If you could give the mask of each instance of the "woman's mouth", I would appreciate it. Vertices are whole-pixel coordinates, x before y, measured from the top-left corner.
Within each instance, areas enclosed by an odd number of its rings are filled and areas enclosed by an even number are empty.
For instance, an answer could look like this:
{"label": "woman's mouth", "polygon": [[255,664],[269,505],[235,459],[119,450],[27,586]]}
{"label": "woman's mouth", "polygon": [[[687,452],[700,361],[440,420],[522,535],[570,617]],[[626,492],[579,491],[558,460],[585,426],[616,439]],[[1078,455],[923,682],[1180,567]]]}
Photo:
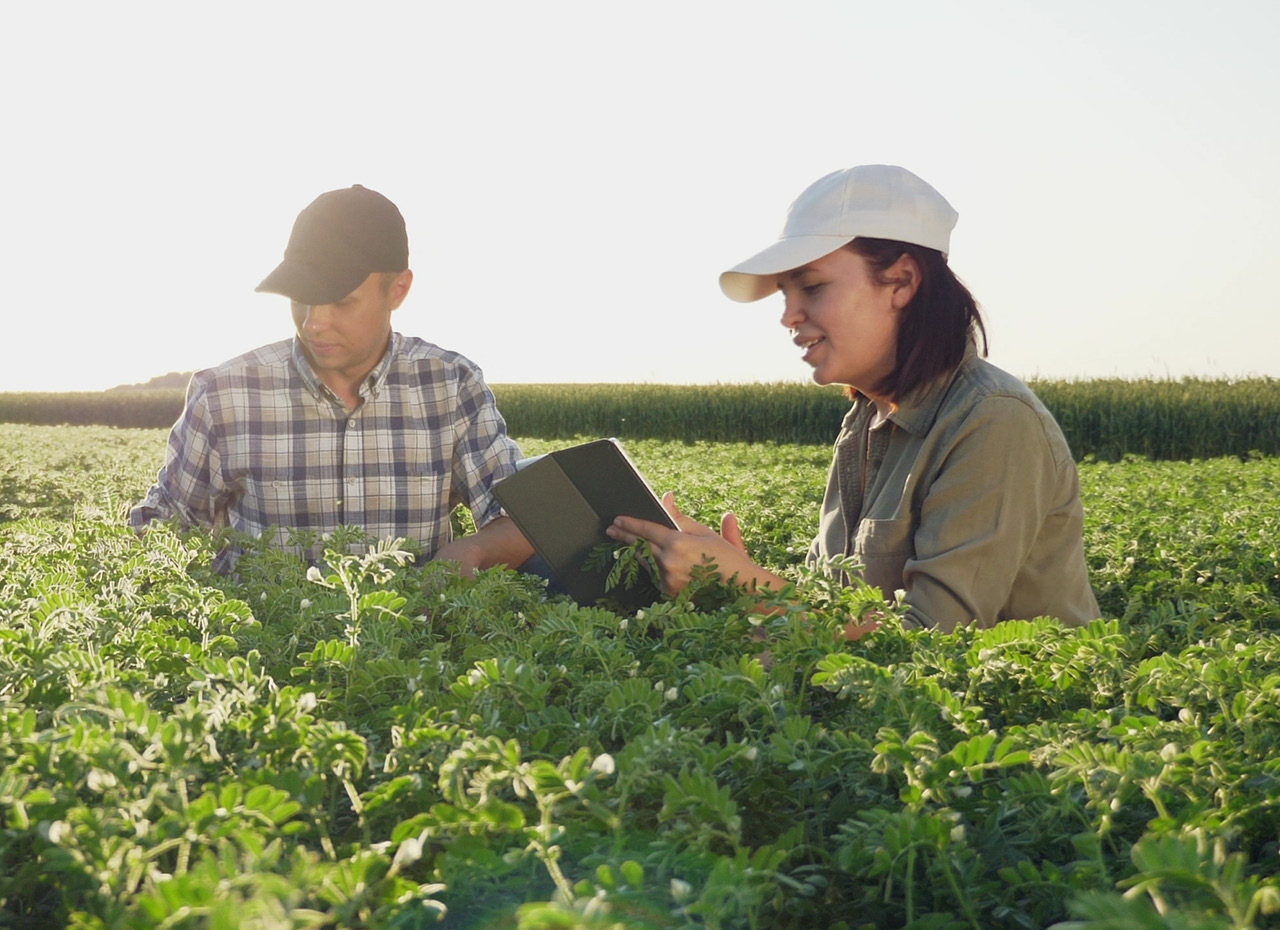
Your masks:
{"label": "woman's mouth", "polygon": [[810,338],[795,340],[796,345],[800,347],[802,351],[802,359],[808,361],[815,348],[825,341],[825,336],[818,336]]}

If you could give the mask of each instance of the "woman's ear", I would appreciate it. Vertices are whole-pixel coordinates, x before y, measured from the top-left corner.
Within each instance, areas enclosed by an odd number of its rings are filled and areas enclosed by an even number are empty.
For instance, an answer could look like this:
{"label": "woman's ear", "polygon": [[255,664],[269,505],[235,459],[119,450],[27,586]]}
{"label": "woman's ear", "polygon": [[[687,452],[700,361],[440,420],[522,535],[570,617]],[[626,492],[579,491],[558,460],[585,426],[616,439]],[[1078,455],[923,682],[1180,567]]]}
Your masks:
{"label": "woman's ear", "polygon": [[884,276],[893,289],[891,297],[894,310],[901,310],[911,302],[918,290],[922,275],[920,267],[914,257],[908,253],[903,253],[886,272]]}

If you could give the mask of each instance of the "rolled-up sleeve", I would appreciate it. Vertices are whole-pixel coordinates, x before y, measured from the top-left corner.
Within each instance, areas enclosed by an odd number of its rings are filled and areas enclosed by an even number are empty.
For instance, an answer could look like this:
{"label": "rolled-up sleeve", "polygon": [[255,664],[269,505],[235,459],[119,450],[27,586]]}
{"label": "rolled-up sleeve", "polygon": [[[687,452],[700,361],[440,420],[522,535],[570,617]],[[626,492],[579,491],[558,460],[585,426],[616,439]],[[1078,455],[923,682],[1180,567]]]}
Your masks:
{"label": "rolled-up sleeve", "polygon": [[464,504],[471,510],[477,527],[482,527],[502,514],[501,506],[492,492],[493,483],[515,472],[515,464],[519,457],[519,448],[507,435],[505,422],[498,410],[496,402],[479,369],[471,369],[459,381],[457,399],[452,484]]}
{"label": "rolled-up sleeve", "polygon": [[199,373],[192,378],[183,411],[169,434],[165,461],[153,486],[142,501],[133,507],[129,514],[129,523],[137,531],[153,521],[176,517],[183,526],[215,527],[220,512],[225,509],[227,493],[223,481],[214,420],[210,408],[207,386]]}

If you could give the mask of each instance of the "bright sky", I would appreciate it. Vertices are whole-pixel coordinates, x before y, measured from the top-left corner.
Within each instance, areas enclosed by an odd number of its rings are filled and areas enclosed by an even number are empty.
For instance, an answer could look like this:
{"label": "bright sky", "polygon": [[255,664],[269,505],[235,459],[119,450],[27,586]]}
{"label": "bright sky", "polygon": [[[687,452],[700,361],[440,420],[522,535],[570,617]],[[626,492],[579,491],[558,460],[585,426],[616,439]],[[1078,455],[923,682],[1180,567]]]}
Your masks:
{"label": "bright sky", "polygon": [[83,2],[5,4],[0,20],[4,188],[0,195],[6,318],[0,390],[90,390],[208,366],[292,332],[286,299],[252,292],[280,258],[295,214],[320,192],[361,182],[396,200],[408,222],[415,287],[395,326],[471,356],[493,383],[587,381],[700,383],[808,379],[808,371],[779,323],[780,298],[739,306],[719,294],[717,274],[775,239],[790,201],[816,177],[856,163],[900,163],[932,183],[960,211],[950,261],[984,306],[994,362],[1022,377],[1280,376],[1280,67],[1280,4],[1270,0],[1072,0],[1066,3],[924,0],[913,3],[728,0],[413,2]]}

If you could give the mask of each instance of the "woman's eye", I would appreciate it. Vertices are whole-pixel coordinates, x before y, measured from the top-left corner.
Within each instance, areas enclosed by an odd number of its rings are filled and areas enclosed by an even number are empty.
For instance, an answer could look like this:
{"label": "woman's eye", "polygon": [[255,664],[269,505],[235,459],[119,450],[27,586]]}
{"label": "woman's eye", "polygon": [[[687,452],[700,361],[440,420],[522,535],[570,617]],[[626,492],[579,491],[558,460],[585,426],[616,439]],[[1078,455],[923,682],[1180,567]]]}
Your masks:
{"label": "woman's eye", "polygon": [[802,292],[811,296],[816,294],[826,285],[822,284],[808,284],[801,288]]}

